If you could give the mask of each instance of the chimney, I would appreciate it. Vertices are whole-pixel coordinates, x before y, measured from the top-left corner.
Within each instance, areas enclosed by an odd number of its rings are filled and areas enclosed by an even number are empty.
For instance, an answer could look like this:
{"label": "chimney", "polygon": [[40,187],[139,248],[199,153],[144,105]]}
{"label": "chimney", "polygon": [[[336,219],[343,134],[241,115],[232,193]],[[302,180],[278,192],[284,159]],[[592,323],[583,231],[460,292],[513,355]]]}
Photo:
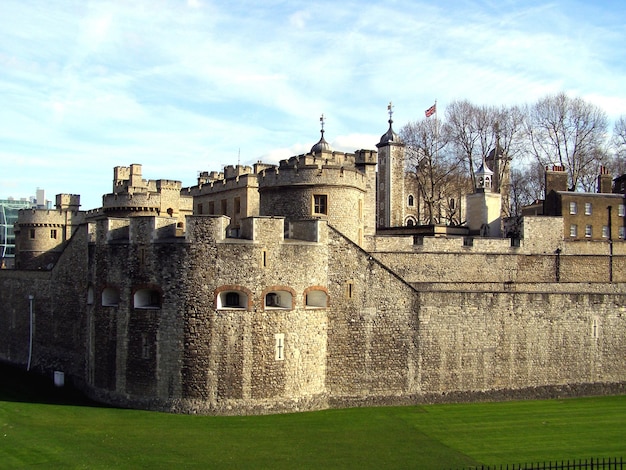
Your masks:
{"label": "chimney", "polygon": [[568,177],[563,166],[553,165],[551,171],[547,166],[545,172],[545,193],[546,197],[552,191],[567,191],[568,187],[567,185],[568,181]]}
{"label": "chimney", "polygon": [[597,193],[612,193],[612,176],[604,166],[600,166],[600,173],[597,180]]}

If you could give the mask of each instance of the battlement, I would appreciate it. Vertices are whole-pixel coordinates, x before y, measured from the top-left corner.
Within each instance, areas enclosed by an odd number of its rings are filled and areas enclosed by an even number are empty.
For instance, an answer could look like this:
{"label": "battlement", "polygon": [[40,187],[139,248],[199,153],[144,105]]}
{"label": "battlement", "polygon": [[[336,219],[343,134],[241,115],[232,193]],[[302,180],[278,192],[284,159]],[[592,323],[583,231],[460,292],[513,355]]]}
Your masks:
{"label": "battlement", "polygon": [[[218,173],[222,178],[200,178],[197,186],[185,188],[187,192],[194,196],[202,194],[208,194],[221,192],[236,189],[251,187],[257,187],[257,175],[251,173],[243,174],[227,179],[223,179],[223,173]],[[212,175],[216,175],[218,172],[211,172]],[[200,182],[201,179],[205,182]]]}
{"label": "battlement", "polygon": [[366,188],[366,174],[352,166],[342,166],[338,164],[330,164],[319,162],[319,160],[309,165],[299,164],[290,164],[286,162],[277,168],[270,168],[260,173],[259,186],[260,189],[279,186],[326,185],[353,187],[363,190]]}
{"label": "battlement", "polygon": [[142,166],[139,164],[131,164],[130,167],[118,166],[114,168],[113,191],[114,193],[121,192],[132,192],[136,191],[141,192],[142,188],[145,190],[148,186],[148,182],[142,179]]}
{"label": "battlement", "polygon": [[[97,244],[119,243],[144,244],[159,242],[182,243],[199,243],[227,241],[233,243],[248,241],[268,243],[280,243],[285,241],[285,217],[249,217],[242,220],[239,237],[227,237],[227,229],[231,219],[226,216],[218,215],[216,216],[188,216],[182,230],[174,218],[156,216],[119,218],[110,217],[88,223],[89,242]],[[321,220],[302,220],[290,222],[289,229],[290,241],[323,242],[327,241],[327,223]]]}
{"label": "battlement", "polygon": [[56,208],[59,210],[65,210],[78,211],[80,206],[80,195],[68,194],[57,194],[56,197]]}
{"label": "battlement", "polygon": [[378,155],[377,151],[361,149],[356,151],[355,156],[355,165],[374,165],[378,163]]}
{"label": "battlement", "polygon": [[76,211],[54,209],[21,209],[18,213],[18,218],[17,225],[21,227],[28,226],[37,226],[46,227],[61,226],[80,223],[84,217],[84,213],[76,210]]}
{"label": "battlement", "polygon": [[355,154],[335,151],[329,152],[324,151],[319,153],[313,154],[309,153],[291,157],[280,161],[279,166],[280,169],[289,168],[299,168],[303,166],[315,166],[319,168],[323,166],[341,166],[345,167],[354,166],[356,161]]}
{"label": "battlement", "polygon": [[182,185],[181,181],[173,180],[165,180],[161,179],[155,181],[155,186],[158,193],[164,190],[171,190],[180,191]]}

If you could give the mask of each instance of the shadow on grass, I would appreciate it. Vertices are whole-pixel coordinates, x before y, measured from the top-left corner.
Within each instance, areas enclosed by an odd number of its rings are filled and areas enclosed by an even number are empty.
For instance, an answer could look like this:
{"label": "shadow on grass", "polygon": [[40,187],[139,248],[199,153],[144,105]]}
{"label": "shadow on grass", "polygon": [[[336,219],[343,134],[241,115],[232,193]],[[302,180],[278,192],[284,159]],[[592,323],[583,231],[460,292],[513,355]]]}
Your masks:
{"label": "shadow on grass", "polygon": [[61,387],[55,386],[52,378],[43,376],[34,372],[28,372],[15,366],[0,361],[0,401],[82,406],[103,407],[107,406],[90,399],[80,391],[68,384]]}

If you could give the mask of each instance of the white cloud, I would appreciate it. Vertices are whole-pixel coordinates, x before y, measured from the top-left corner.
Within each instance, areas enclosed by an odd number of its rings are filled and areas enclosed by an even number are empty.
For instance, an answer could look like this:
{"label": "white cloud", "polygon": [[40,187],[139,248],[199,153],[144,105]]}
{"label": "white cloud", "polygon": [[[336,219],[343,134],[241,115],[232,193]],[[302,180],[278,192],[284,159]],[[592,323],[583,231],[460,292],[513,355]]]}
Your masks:
{"label": "white cloud", "polygon": [[[110,166],[142,162],[155,178],[180,179],[192,185],[197,170],[215,169],[235,162],[240,148],[242,161],[253,162],[260,158],[275,161],[308,151],[319,137],[319,114],[328,115],[326,139],[338,150],[353,152],[359,148],[372,148],[387,128],[386,104],[391,100],[395,102],[394,129],[423,116],[423,111],[437,99],[440,111],[453,99],[467,99],[478,104],[522,104],[562,90],[582,96],[604,108],[612,117],[625,113],[626,95],[623,85],[626,78],[624,6],[567,2],[477,1],[432,3],[405,1],[293,2],[235,0],[225,5],[210,0],[62,3],[44,4],[34,0],[5,0],[0,7],[0,136],[0,155],[15,162],[0,189],[9,188],[7,180],[21,182],[12,188],[27,194],[53,180],[69,185],[54,190],[74,192],[69,174],[77,181],[109,181]],[[82,164],[86,157],[97,159],[97,165]],[[99,202],[100,193],[90,198]]]}

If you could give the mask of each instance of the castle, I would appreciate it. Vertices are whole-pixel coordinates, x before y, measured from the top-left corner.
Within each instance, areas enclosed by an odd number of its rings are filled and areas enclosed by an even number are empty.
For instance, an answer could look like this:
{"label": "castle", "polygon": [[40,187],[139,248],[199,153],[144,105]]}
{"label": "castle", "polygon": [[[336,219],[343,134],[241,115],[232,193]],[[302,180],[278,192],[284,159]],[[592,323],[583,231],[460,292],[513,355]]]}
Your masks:
{"label": "castle", "polygon": [[[478,170],[476,187],[461,203],[468,222],[460,226],[418,224],[414,188],[404,169],[405,145],[392,128],[392,120],[373,151],[335,152],[322,136],[309,153],[284,160],[277,165],[229,166],[222,172],[201,172],[196,185],[184,189],[179,181],[142,179],[141,164],[114,168],[113,192],[103,196],[102,208],[81,212],[79,195],[58,194],[55,210],[29,209],[21,211],[16,226],[16,269],[0,270],[0,359],[41,373],[61,375],[99,401],[116,405],[183,413],[245,414],[311,410],[333,407],[623,392],[626,381],[626,264],[624,193],[606,174],[600,175],[599,194],[562,193],[560,185],[564,172],[559,167],[546,171],[546,198],[508,230],[502,215],[503,185],[493,180],[498,151]],[[572,201],[582,208],[574,215]]]}

